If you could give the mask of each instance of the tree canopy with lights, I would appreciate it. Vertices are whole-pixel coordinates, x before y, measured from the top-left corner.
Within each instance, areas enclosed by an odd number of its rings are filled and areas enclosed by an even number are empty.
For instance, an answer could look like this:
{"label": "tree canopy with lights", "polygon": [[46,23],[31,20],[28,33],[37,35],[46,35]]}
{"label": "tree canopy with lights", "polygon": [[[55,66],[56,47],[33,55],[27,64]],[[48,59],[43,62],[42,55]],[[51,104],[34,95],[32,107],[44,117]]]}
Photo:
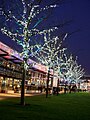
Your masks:
{"label": "tree canopy with lights", "polygon": [[[21,0],[17,2],[16,2],[16,6],[12,4],[13,1],[7,4],[11,4],[5,7],[9,8],[5,10],[3,4],[1,9],[0,7],[0,15],[5,24],[4,25],[1,29],[2,33],[6,34],[8,36],[19,45],[22,47],[21,57],[23,58],[23,76],[22,84],[21,95],[21,104],[24,105],[24,84],[26,76],[27,62],[28,59],[33,56],[34,52],[39,51],[39,50],[42,45],[39,41],[40,37],[41,36],[45,33],[47,29],[39,29],[39,24],[46,19],[47,19],[47,14],[46,14],[43,12],[56,7],[56,5],[48,5],[42,8],[39,5],[41,1],[40,0],[36,2],[33,0],[29,1]],[[57,27],[53,27],[48,29],[50,30],[48,31],[52,31],[56,29],[57,29]],[[14,8],[12,9],[11,10],[12,6],[16,8]],[[17,8],[17,7],[15,7],[18,6],[19,10],[19,12]],[[38,42],[37,40],[36,38],[38,38]],[[41,15],[41,16],[38,15],[42,14]],[[39,4],[36,4],[37,3]]]}

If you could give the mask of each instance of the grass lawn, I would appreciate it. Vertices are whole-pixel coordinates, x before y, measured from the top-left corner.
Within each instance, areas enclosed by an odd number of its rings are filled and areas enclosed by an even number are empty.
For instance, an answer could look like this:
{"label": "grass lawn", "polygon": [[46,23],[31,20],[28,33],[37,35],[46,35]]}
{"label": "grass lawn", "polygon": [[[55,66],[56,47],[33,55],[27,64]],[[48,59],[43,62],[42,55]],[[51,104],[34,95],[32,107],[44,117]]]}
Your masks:
{"label": "grass lawn", "polygon": [[26,103],[29,103],[25,106],[20,106],[19,104],[20,98],[10,98],[2,100],[0,100],[0,120],[90,120],[90,93],[73,93],[69,94],[61,94],[57,96],[50,96],[47,98],[45,98],[45,95],[38,96],[26,97],[25,98]]}

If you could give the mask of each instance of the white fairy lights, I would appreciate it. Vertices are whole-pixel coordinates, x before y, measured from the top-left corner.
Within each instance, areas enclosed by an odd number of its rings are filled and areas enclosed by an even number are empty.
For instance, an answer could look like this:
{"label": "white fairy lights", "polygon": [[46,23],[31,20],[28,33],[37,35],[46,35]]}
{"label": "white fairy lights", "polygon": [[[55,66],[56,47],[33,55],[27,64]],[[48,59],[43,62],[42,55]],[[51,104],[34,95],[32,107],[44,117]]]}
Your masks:
{"label": "white fairy lights", "polygon": [[[17,16],[14,15],[10,10],[6,12],[4,11],[0,8],[0,12],[2,16],[3,15],[5,17],[6,23],[7,21],[10,22],[11,20],[16,24],[14,25],[15,29],[13,28],[12,27],[13,31],[11,31],[6,25],[5,27],[1,29],[2,33],[3,33],[10,37],[12,40],[18,42],[16,43],[22,46],[22,51],[21,55],[24,56],[22,57],[28,59],[29,57],[34,55],[34,52],[36,52],[35,55],[39,50],[36,49],[40,49],[41,45],[37,44],[34,44],[34,45],[30,43],[32,35],[33,36],[34,34],[34,36],[39,34],[40,35],[47,34],[47,32],[48,30],[40,30],[36,28],[38,25],[39,24],[44,20],[44,17],[41,18],[37,20],[35,24],[32,26],[32,24],[33,20],[36,16],[42,12],[51,8],[54,8],[58,6],[56,5],[45,6],[44,8],[39,8],[39,5],[31,5],[31,3],[27,5],[26,4],[25,0],[21,0],[23,9],[22,12],[21,17]],[[57,29],[57,27],[51,27],[53,28],[49,29],[49,31],[53,32],[53,31]],[[29,14],[28,11],[28,6],[30,9]],[[30,25],[33,27],[30,28]],[[37,41],[36,43],[38,43]]]}
{"label": "white fairy lights", "polygon": [[74,59],[72,55],[69,56],[71,57],[66,57],[68,56],[64,53],[61,55],[64,55],[60,58],[57,58],[57,60],[58,64],[57,62],[58,66],[57,65],[56,69],[59,75],[60,76],[64,79],[63,80],[68,82],[69,83],[73,83],[71,82],[77,83],[79,79],[83,76],[85,72],[84,73],[84,69],[82,69],[81,65],[78,65],[77,62],[77,56],[75,60]]}
{"label": "white fairy lights", "polygon": [[[44,33],[44,37],[45,45],[44,43],[43,48],[42,46],[40,52],[35,54],[35,57],[43,64],[47,66],[48,66],[49,70],[51,68],[54,68],[56,65],[56,59],[58,54],[60,50],[63,51],[64,47],[62,50],[61,48],[62,40],[61,42],[58,36],[54,37],[51,38],[50,31],[49,29],[46,34],[46,32]],[[59,40],[59,45],[58,43]]]}

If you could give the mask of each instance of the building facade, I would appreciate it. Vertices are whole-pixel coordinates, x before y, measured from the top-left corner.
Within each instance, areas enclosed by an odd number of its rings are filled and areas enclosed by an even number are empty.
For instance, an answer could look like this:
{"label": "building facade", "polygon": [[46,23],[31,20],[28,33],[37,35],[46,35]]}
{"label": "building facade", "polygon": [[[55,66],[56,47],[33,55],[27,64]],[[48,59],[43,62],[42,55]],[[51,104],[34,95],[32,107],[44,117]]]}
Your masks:
{"label": "building facade", "polygon": [[[0,43],[0,92],[7,92],[11,90],[14,90],[16,86],[19,90],[21,87],[21,83],[23,75],[23,68],[22,64],[23,60],[20,56],[20,54],[16,51],[12,49],[8,46],[1,42]],[[26,74],[26,76],[25,85],[26,89],[30,90],[32,89],[37,90],[39,86],[45,87],[46,85],[47,78],[47,74],[48,70],[46,66],[36,63],[34,63],[36,64],[29,69],[28,70]],[[30,59],[29,58],[30,63],[36,62],[34,61]],[[51,77],[53,73],[51,70],[51,73],[49,74],[51,74],[50,78],[53,78]]]}

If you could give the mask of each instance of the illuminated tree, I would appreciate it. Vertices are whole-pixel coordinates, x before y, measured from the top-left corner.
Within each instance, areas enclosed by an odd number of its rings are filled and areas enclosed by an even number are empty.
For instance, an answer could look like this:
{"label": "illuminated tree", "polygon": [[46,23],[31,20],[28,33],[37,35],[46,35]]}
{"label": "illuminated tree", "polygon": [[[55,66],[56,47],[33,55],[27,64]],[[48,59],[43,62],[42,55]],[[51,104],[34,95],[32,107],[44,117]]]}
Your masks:
{"label": "illuminated tree", "polygon": [[45,43],[42,48],[40,52],[37,54],[35,54],[35,56],[40,62],[41,63],[48,67],[48,74],[47,81],[46,96],[47,99],[48,95],[48,89],[49,85],[47,84],[49,84],[49,80],[50,70],[51,68],[53,70],[53,74],[54,73],[54,69],[57,63],[56,61],[59,51],[63,51],[64,48],[62,48],[62,41],[65,40],[66,36],[67,38],[67,34],[65,35],[63,39],[61,39],[57,36],[55,37],[51,37],[51,34],[49,29],[48,31],[44,33],[44,39]]}
{"label": "illuminated tree", "polygon": [[[64,81],[65,80],[66,66],[65,52],[67,49],[68,48],[62,48],[64,49],[60,50],[56,60],[56,63],[55,70],[58,76],[58,83],[59,85],[60,81]],[[58,96],[58,92],[57,90],[57,94]],[[66,89],[66,84],[65,87]],[[57,87],[58,87],[58,86],[57,85]],[[64,88],[64,90],[65,90],[65,89]]]}
{"label": "illuminated tree", "polygon": [[[34,52],[39,51],[39,50],[42,45],[43,44],[39,44],[39,42],[36,42],[36,37],[37,35],[39,40],[41,34],[42,35],[47,31],[43,29],[41,30],[38,29],[38,25],[45,19],[47,18],[47,15],[44,16],[44,15],[40,17],[38,16],[41,12],[45,12],[44,11],[49,9],[50,7],[51,9],[56,7],[56,5],[52,5],[46,6],[43,8],[39,7],[39,5],[35,4],[34,5],[34,0],[31,0],[30,3],[26,3],[28,2],[24,0],[22,0],[18,2],[22,6],[18,6],[21,7],[20,11],[18,11],[19,15],[15,13],[10,8],[6,11],[1,8],[0,9],[1,16],[3,17],[3,21],[5,21],[5,26],[2,28],[1,29],[2,33],[6,34],[8,36],[19,45],[23,47],[22,48],[21,56],[23,59],[23,75],[21,91],[21,105],[23,105],[25,104],[24,97],[24,83],[26,78],[26,74],[27,66],[29,63],[27,64],[28,59],[34,55]],[[50,31],[54,31],[53,30],[57,29],[57,27],[52,27],[52,28],[48,30]],[[39,0],[39,4],[41,1]],[[16,8],[15,9],[17,12]],[[17,6],[17,3],[16,4]]]}
{"label": "illuminated tree", "polygon": [[[58,74],[60,77],[61,78],[64,80],[65,86],[65,90],[66,90],[66,83],[69,85],[73,84],[71,83],[77,84],[79,80],[84,74],[84,72],[85,74],[84,69],[82,69],[81,65],[78,65],[77,61],[77,57],[75,60],[71,54],[68,58],[67,54],[65,54],[65,50],[63,54],[62,53],[63,56],[57,59],[58,65],[58,67],[56,69],[58,73]],[[63,92],[67,93],[66,92],[66,91]]]}
{"label": "illuminated tree", "polygon": [[66,65],[67,70],[66,75],[67,78],[69,83],[73,83],[71,82],[77,83],[80,78],[84,75],[84,69],[82,69],[81,65],[78,65],[77,60],[77,56],[75,60],[71,54],[69,58],[68,58],[66,62],[67,66]]}
{"label": "illuminated tree", "polygon": [[78,65],[77,60],[77,56],[75,60],[71,54],[68,58],[67,54],[64,53],[66,51],[63,51],[63,54],[62,53],[59,59],[57,56],[57,62],[58,66],[56,68],[61,78],[62,78],[67,81],[68,81],[68,83],[72,82],[73,80],[76,84],[77,83],[77,79],[78,80],[82,77],[84,73],[84,69],[82,69],[81,65]]}

